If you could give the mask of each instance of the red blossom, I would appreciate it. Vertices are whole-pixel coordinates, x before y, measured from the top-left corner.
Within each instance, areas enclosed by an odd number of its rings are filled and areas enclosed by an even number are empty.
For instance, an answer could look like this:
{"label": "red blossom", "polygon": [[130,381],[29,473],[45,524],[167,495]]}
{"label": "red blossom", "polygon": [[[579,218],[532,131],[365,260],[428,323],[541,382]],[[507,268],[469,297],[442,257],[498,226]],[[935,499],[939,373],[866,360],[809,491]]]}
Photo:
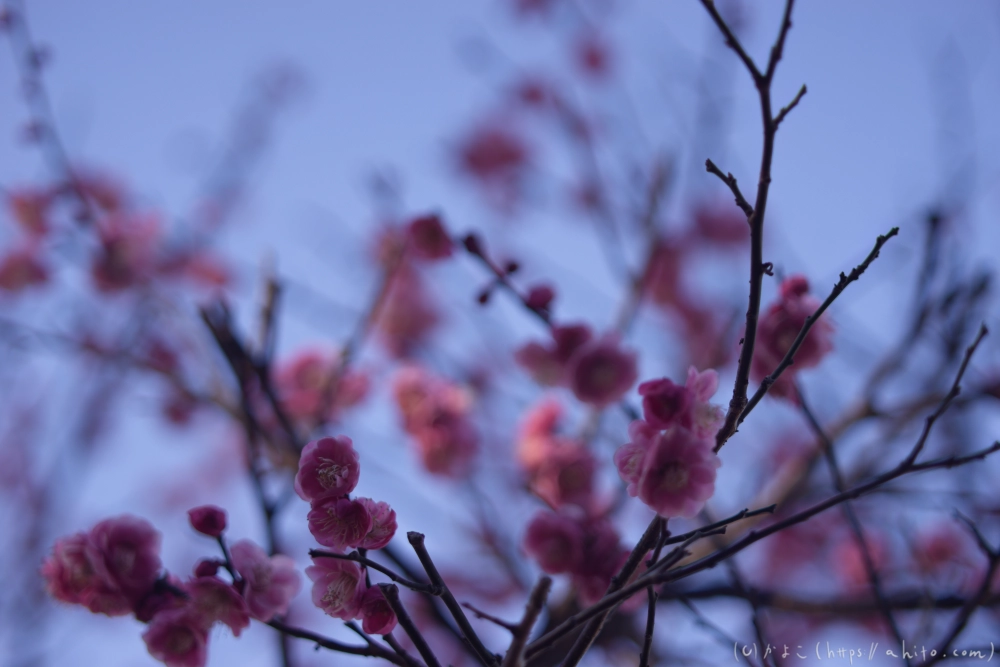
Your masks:
{"label": "red blossom", "polygon": [[311,502],[349,494],[357,485],[360,475],[359,457],[353,446],[352,440],[346,436],[322,438],[308,443],[301,453],[298,472],[295,478],[295,490],[302,499]]}
{"label": "red blossom", "polygon": [[362,618],[362,630],[368,634],[387,635],[396,627],[397,619],[394,612],[378,586],[372,586],[367,589],[361,599],[360,614]]}
{"label": "red blossom", "polygon": [[430,261],[445,259],[451,256],[454,244],[444,227],[439,216],[434,214],[415,217],[409,224],[407,228],[411,249],[418,258]]}
{"label": "red blossom", "polygon": [[306,575],[313,581],[312,598],[314,605],[332,617],[348,620],[356,618],[360,610],[365,588],[364,577],[357,564],[345,560],[329,558],[314,558],[312,566],[306,568]]}
{"label": "red blossom", "polygon": [[208,628],[197,614],[186,608],[180,608],[161,612],[154,616],[148,628],[142,636],[150,655],[170,667],[203,667],[207,660]]}
{"label": "red blossom", "polygon": [[259,546],[247,540],[242,540],[232,545],[231,554],[233,565],[245,582],[243,593],[251,617],[264,622],[270,621],[274,616],[286,613],[292,600],[301,587],[301,581],[293,560],[285,555],[268,556]]}
{"label": "red blossom", "polygon": [[323,500],[315,501],[307,517],[309,530],[319,543],[339,552],[359,546],[373,526],[372,518],[365,504],[357,501],[344,498],[328,498]]}
{"label": "red blossom", "polygon": [[576,351],[569,363],[569,386],[578,399],[593,406],[602,407],[618,401],[634,384],[637,378],[637,359],[635,353],[623,350],[616,335],[606,335],[582,346]]}
{"label": "red blossom", "polygon": [[49,271],[40,259],[38,250],[32,247],[24,247],[10,251],[0,259],[0,289],[12,292],[17,292],[30,287],[45,284],[49,278]]}

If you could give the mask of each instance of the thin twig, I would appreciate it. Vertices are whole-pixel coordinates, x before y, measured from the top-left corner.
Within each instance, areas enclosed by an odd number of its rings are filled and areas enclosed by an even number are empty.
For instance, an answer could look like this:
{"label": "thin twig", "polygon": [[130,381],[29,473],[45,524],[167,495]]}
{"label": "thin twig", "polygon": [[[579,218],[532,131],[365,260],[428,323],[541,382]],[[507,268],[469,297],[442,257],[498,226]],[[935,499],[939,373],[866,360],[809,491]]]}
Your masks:
{"label": "thin twig", "polygon": [[382,573],[389,577],[392,581],[415,591],[424,593],[434,596],[441,596],[442,587],[436,585],[410,581],[384,566],[359,554],[357,551],[346,554],[340,554],[311,548],[308,555],[313,558],[328,558],[351,561]]}
{"label": "thin twig", "polygon": [[542,576],[535,585],[532,590],[521,621],[517,626],[512,629],[513,637],[501,667],[523,667],[524,663],[523,654],[532,630],[545,605],[552,582],[550,577]]}
{"label": "thin twig", "polygon": [[398,587],[393,584],[377,584],[396,616],[398,624],[402,627],[411,640],[428,667],[441,667],[440,663],[422,635],[406,611],[399,597]]}

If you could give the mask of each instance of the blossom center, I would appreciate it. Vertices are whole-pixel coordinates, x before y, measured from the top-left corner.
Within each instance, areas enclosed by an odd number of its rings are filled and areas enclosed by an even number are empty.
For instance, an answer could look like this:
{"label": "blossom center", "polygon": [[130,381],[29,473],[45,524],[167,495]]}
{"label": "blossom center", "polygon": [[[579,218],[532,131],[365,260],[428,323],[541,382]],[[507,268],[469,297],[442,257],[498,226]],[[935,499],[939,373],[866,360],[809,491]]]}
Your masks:
{"label": "blossom center", "polygon": [[671,462],[664,468],[661,479],[660,486],[663,490],[674,492],[682,490],[687,486],[689,478],[689,469],[680,462]]}
{"label": "blossom center", "polygon": [[326,489],[333,489],[338,488],[341,484],[342,479],[346,476],[346,471],[345,466],[341,466],[330,459],[324,458],[320,458],[321,464],[317,470],[317,476],[321,485]]}

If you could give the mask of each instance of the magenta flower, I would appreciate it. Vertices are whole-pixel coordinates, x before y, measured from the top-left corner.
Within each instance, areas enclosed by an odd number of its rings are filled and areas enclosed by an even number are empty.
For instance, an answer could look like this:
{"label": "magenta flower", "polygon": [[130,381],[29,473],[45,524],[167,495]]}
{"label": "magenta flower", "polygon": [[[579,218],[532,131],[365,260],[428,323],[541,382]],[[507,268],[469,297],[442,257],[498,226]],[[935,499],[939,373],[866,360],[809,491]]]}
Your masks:
{"label": "magenta flower", "polygon": [[724,417],[720,408],[708,402],[714,394],[718,385],[718,374],[713,370],[699,371],[693,366],[688,370],[687,382],[683,387],[666,378],[644,382],[638,387],[638,392],[643,398],[643,409],[645,421],[657,429],[666,429],[676,425],[692,430],[700,437],[711,437],[719,428]]}
{"label": "magenta flower", "polygon": [[561,386],[567,384],[569,376],[569,364],[574,354],[592,338],[592,332],[585,324],[552,327],[552,341],[547,344],[532,342],[520,348],[515,354],[515,361],[523,368],[528,371],[536,382],[543,386]]}
{"label": "magenta flower", "polygon": [[468,469],[478,449],[478,436],[468,416],[473,398],[465,389],[442,378],[433,375],[417,365],[408,365],[398,371],[393,380],[393,394],[402,417],[403,427],[413,439],[425,468],[432,473],[456,477],[464,474]]}
{"label": "magenta flower", "polygon": [[543,399],[536,405],[527,411],[518,430],[518,436],[516,454],[518,461],[530,474],[537,470],[548,457],[557,434],[557,427],[562,417],[563,409],[556,399],[550,397]]}
{"label": "magenta flower", "polygon": [[579,522],[567,514],[541,510],[532,520],[527,529],[524,540],[524,550],[536,560],[544,571],[550,574],[559,574],[577,570],[581,562],[584,537]]}
{"label": "magenta flower", "polygon": [[48,270],[42,262],[35,249],[26,247],[12,250],[0,259],[0,289],[12,292],[17,292],[28,287],[44,284],[48,280],[49,274]]}
{"label": "magenta flower", "polygon": [[453,242],[444,227],[439,216],[435,214],[431,214],[418,217],[411,220],[407,228],[410,248],[417,257],[430,261],[445,259],[451,256],[453,249]]}
{"label": "magenta flower", "polygon": [[227,526],[227,519],[225,511],[223,509],[213,505],[206,505],[194,508],[188,511],[189,520],[191,525],[197,532],[210,537],[217,538],[221,536]]}
{"label": "magenta flower", "polygon": [[627,484],[627,493],[633,497],[638,496],[638,487],[644,468],[647,453],[651,449],[654,438],[658,436],[658,431],[643,420],[634,420],[628,427],[630,442],[620,447],[616,452],[613,459],[621,477]]}
{"label": "magenta flower", "polygon": [[617,336],[610,334],[586,344],[577,350],[570,362],[569,377],[569,386],[577,398],[583,402],[599,407],[606,406],[620,399],[637,380],[637,361],[635,353],[621,350]]}
{"label": "magenta flower", "polygon": [[72,604],[81,604],[94,613],[103,613],[110,616],[123,615],[129,613],[131,606],[130,601],[110,582],[100,576],[93,563],[93,550],[90,546],[90,536],[84,532],[58,540],[53,547],[52,553],[42,565],[41,574],[45,581],[47,590],[55,599]]}
{"label": "magenta flower", "polygon": [[202,667],[206,664],[207,658],[208,628],[197,614],[186,608],[180,608],[160,612],[154,616],[148,628],[142,635],[151,656],[171,667]]}
{"label": "magenta flower", "polygon": [[686,429],[674,427],[654,437],[644,457],[641,474],[637,489],[639,498],[663,517],[694,518],[714,492],[715,473],[721,462],[712,450],[711,443]]}
{"label": "magenta flower", "polygon": [[243,629],[249,626],[250,620],[249,608],[245,600],[233,586],[215,577],[197,577],[184,584],[184,589],[190,597],[189,605],[200,616],[208,628],[216,622],[221,622],[229,627],[237,638]]}
{"label": "magenta flower", "polygon": [[243,594],[251,617],[264,622],[270,621],[274,616],[286,613],[293,599],[301,587],[301,582],[293,560],[285,555],[268,556],[260,547],[248,540],[241,540],[231,546],[231,557],[233,564],[245,583]]}
{"label": "magenta flower", "polygon": [[161,536],[152,525],[143,519],[128,514],[102,521],[91,530],[88,546],[88,554],[94,569],[107,587],[119,591],[131,601],[136,602],[151,591],[158,577],[161,567],[159,552]]}
{"label": "magenta flower", "polygon": [[295,490],[302,499],[312,502],[327,498],[343,496],[352,492],[358,482],[360,474],[359,456],[354,449],[352,440],[346,436],[327,437],[308,443],[300,454],[299,469],[294,482]]}
{"label": "magenta flower", "polygon": [[98,289],[104,292],[113,292],[131,287],[147,279],[153,272],[156,247],[160,240],[161,231],[159,221],[155,216],[117,213],[103,218],[97,231],[101,245],[98,253],[94,259],[91,271],[94,282]]}
{"label": "magenta flower", "polygon": [[306,575],[313,581],[312,596],[313,604],[329,615],[346,621],[356,618],[361,608],[362,598],[365,591],[364,577],[359,567],[351,561],[329,558],[315,558],[312,566],[306,568]]}
{"label": "magenta flower", "polygon": [[371,586],[366,590],[361,599],[360,608],[360,614],[362,618],[362,630],[368,634],[387,635],[397,626],[397,617],[378,586]]}
{"label": "magenta flower", "polygon": [[[751,370],[751,377],[758,382],[774,371],[790,348],[806,321],[821,305],[820,300],[809,293],[808,280],[802,276],[791,276],[781,284],[779,301],[771,305],[760,319]],[[812,327],[794,357],[794,365],[786,369],[770,389],[768,393],[795,402],[794,375],[804,369],[817,366],[832,349],[833,325],[823,316]]]}
{"label": "magenta flower", "polygon": [[549,446],[546,457],[533,473],[530,480],[530,487],[538,496],[552,507],[557,509],[566,504],[573,504],[586,509],[592,503],[594,482],[597,465],[591,452],[575,440],[560,438]]}
{"label": "magenta flower", "polygon": [[357,498],[357,502],[363,504],[371,517],[372,523],[371,527],[357,547],[371,550],[383,548],[390,542],[397,529],[396,514],[386,502],[376,502],[367,498]]}
{"label": "magenta flower", "polygon": [[339,552],[359,546],[373,526],[373,521],[365,503],[345,498],[329,498],[324,500],[314,502],[307,516],[309,529],[318,542]]}
{"label": "magenta flower", "polygon": [[[337,410],[352,407],[363,400],[368,390],[368,377],[363,373],[349,370],[339,375],[340,357],[336,350],[323,348],[307,348],[296,353],[290,358],[279,363],[275,372],[275,384],[282,408],[289,417],[296,420],[307,420],[328,419],[336,414]],[[335,380],[337,385],[333,394],[331,384]]]}

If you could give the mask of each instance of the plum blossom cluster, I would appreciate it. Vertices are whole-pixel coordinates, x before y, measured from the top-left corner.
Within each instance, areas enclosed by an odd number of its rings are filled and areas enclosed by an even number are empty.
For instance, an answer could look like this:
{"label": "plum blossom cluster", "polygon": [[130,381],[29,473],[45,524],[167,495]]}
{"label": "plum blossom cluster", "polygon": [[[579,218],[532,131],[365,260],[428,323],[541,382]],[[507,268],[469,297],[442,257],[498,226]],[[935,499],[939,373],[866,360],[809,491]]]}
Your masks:
{"label": "plum blossom cluster", "polygon": [[520,427],[516,456],[525,474],[529,489],[552,509],[539,511],[529,524],[524,539],[524,549],[548,574],[569,574],[581,600],[589,604],[601,597],[628,554],[628,549],[621,545],[619,535],[607,517],[606,503],[600,501],[595,489],[596,460],[588,448],[577,439],[560,434],[559,429],[563,409],[555,398],[547,397],[528,412]]}
{"label": "plum blossom cluster", "polygon": [[618,336],[612,332],[596,338],[588,325],[577,324],[551,327],[551,340],[543,343],[532,341],[515,352],[515,359],[541,386],[569,388],[580,401],[598,407],[603,407],[620,400],[634,384],[637,378],[637,358],[635,353],[622,348]]}
{"label": "plum blossom cluster", "polygon": [[[775,370],[791,347],[806,321],[821,306],[821,301],[809,292],[809,281],[803,276],[796,275],[785,279],[780,286],[779,300],[770,306],[760,319],[758,326],[758,333],[751,368],[751,377],[758,382]],[[801,370],[817,366],[833,348],[832,339],[833,325],[823,316],[816,321],[795,354],[793,365],[786,369],[769,390],[770,395],[797,402],[794,384],[795,374]]]}
{"label": "plum blossom cluster", "polygon": [[[130,614],[148,626],[143,635],[149,654],[171,667],[202,667],[206,663],[210,630],[217,624],[226,625],[236,637],[248,626],[251,618],[266,622],[286,612],[302,583],[292,560],[283,554],[270,557],[253,542],[242,540],[232,545],[230,559],[225,561],[214,559],[200,561],[191,576],[183,581],[163,571],[160,556],[160,534],[145,520],[128,515],[103,520],[90,530],[58,540],[41,570],[50,594],[57,600],[84,606],[92,612],[115,616]],[[225,513],[219,508],[207,506],[190,510],[189,515],[196,530],[221,540],[226,526]],[[229,571],[230,582],[218,576],[221,567]]]}
{"label": "plum blossom cluster", "polygon": [[468,390],[428,371],[418,365],[406,365],[397,371],[393,379],[393,394],[402,419],[403,428],[415,444],[424,467],[431,473],[454,477],[459,476],[468,470],[478,449],[478,436],[470,418],[473,396]]}
{"label": "plum blossom cluster", "polygon": [[[299,496],[311,504],[307,519],[309,530],[319,543],[340,555],[348,549],[381,549],[390,542],[397,528],[395,512],[384,502],[377,502],[367,498],[350,498],[360,478],[359,457],[349,437],[325,437],[308,443],[302,452],[294,485]],[[388,634],[396,624],[395,616],[378,586],[368,586],[363,569],[352,561],[319,556],[305,572],[313,582],[312,597],[314,604],[330,616],[345,620],[362,619],[364,631],[376,634]]]}
{"label": "plum blossom cluster", "polygon": [[15,292],[50,281],[51,273],[46,256],[49,247],[57,244],[56,233],[69,237],[72,226],[57,223],[68,216],[81,228],[90,231],[94,243],[87,242],[90,279],[98,292],[108,295],[148,284],[153,278],[170,279],[182,278],[203,286],[220,287],[230,282],[228,272],[218,258],[201,248],[176,248],[168,246],[159,218],[156,214],[134,208],[120,186],[109,179],[92,173],[73,173],[66,181],[45,188],[27,187],[13,189],[6,196],[7,211],[18,229],[21,238],[7,254],[0,258],[0,290]]}
{"label": "plum blossom cluster", "polygon": [[643,419],[632,421],[628,430],[631,441],[615,451],[614,462],[630,496],[637,497],[662,517],[694,518],[713,494],[717,468],[722,464],[713,450],[714,441],[712,437],[721,425],[723,418],[722,410],[708,402],[717,389],[718,377],[714,370],[699,372],[692,366],[683,387],[666,378],[642,383],[638,390],[643,399]]}

